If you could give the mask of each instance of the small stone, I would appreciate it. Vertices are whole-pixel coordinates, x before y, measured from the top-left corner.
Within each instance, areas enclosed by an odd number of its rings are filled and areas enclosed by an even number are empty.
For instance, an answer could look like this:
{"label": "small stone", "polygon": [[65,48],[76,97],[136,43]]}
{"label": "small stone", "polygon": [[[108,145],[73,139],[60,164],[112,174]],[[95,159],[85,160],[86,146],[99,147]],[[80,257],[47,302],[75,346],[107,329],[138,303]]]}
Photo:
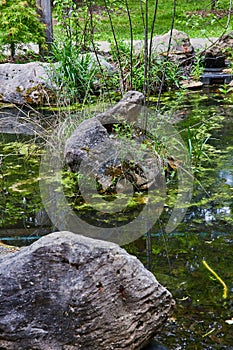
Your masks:
{"label": "small stone", "polygon": [[185,81],[181,83],[181,87],[184,88],[191,90],[195,90],[199,89],[203,87],[203,83],[199,81]]}

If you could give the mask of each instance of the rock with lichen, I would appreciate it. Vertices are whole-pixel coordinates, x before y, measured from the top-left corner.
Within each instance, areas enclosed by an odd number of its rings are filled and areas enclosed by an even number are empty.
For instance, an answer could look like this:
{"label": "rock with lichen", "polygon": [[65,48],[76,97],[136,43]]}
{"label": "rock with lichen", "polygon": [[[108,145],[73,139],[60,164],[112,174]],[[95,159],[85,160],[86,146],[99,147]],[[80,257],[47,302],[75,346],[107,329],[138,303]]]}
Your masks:
{"label": "rock with lichen", "polygon": [[7,102],[21,105],[24,104],[31,104],[38,105],[50,103],[55,100],[54,86],[50,82],[48,74],[49,64],[40,62],[29,62],[31,63],[20,64],[6,63],[0,65],[0,101]]}
{"label": "rock with lichen", "polygon": [[120,349],[137,350],[142,349],[161,329],[172,310],[174,303],[171,293],[158,282],[152,273],[147,270],[138,259],[130,255],[123,249],[113,243],[93,239],[68,232],[56,232],[40,239],[28,247],[23,248],[18,252],[0,258],[0,283],[1,287],[0,300],[1,309],[0,316],[0,349],[15,350],[51,350],[103,350]]}

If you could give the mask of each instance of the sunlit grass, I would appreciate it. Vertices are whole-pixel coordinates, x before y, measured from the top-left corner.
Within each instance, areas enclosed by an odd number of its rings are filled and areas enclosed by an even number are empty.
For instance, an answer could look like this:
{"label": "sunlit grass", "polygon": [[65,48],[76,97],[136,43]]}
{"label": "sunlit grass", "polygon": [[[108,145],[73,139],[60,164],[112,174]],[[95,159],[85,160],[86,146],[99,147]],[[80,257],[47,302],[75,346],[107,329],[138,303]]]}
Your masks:
{"label": "sunlit grass", "polygon": [[[211,2],[208,0],[203,0],[192,1],[178,1],[176,7],[175,28],[179,30],[184,31],[191,37],[203,37],[218,36],[222,34],[227,22],[227,18],[226,14],[222,19],[217,19],[214,15],[210,13],[210,6]],[[173,13],[174,1],[172,0],[168,0],[164,1],[159,1],[155,25],[154,35],[160,35],[166,33],[171,27]],[[115,32],[118,39],[122,38],[129,39],[130,35],[129,22],[126,9],[123,4],[117,11],[110,12],[113,23]],[[143,39],[144,31],[142,16],[140,8],[140,0],[129,0],[129,5],[132,23],[134,39]],[[101,40],[113,40],[107,12],[104,12],[99,15],[95,30],[96,39]],[[155,1],[149,0],[149,29],[151,27],[154,11]],[[227,10],[229,6],[229,0],[222,0],[216,8],[216,10]],[[197,14],[191,17],[191,12],[200,11],[206,11],[207,17],[203,17]],[[145,9],[145,3],[141,2],[144,9]],[[231,22],[229,29],[232,29]],[[99,4],[104,5],[99,0]]]}

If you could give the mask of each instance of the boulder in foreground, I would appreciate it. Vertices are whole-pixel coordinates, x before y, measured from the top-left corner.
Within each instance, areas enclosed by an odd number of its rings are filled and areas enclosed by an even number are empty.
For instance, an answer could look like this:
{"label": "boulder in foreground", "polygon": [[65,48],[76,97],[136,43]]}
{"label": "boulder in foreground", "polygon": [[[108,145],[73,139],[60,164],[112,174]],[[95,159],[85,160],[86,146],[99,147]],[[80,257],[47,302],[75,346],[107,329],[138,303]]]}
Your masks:
{"label": "boulder in foreground", "polygon": [[39,350],[70,350],[78,349],[82,350],[141,349],[157,333],[168,317],[174,303],[170,292],[158,283],[154,275],[144,268],[137,258],[130,255],[123,249],[113,243],[92,239],[68,232],[56,232],[40,239],[28,247],[22,249],[18,252],[3,257],[0,261],[0,282],[1,286],[0,303],[0,349],[14,350]]}

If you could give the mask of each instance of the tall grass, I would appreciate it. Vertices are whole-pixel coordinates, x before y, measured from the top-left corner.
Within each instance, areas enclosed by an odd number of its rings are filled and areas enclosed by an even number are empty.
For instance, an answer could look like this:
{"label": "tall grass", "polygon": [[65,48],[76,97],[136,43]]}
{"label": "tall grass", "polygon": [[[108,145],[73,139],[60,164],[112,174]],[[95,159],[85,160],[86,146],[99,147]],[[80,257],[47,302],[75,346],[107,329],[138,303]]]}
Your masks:
{"label": "tall grass", "polygon": [[53,43],[53,59],[55,62],[51,71],[51,76],[52,80],[57,87],[59,100],[72,103],[79,101],[85,101],[90,93],[91,95],[95,88],[96,75],[99,70],[97,63],[89,53],[81,54],[80,48],[74,45],[71,40],[63,41]]}

